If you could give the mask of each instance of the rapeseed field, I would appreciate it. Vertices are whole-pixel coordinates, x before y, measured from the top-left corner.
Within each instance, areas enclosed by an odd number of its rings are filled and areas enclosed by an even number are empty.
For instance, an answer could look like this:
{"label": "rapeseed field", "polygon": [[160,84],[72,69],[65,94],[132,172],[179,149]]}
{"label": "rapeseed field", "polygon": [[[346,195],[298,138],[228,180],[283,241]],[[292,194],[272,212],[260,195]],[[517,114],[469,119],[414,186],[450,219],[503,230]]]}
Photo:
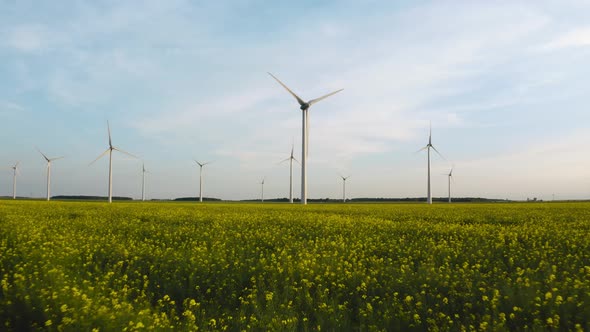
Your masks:
{"label": "rapeseed field", "polygon": [[78,202],[0,201],[0,330],[99,331],[172,330],[344,331],[479,330],[590,330],[590,203],[438,204],[352,204],[312,205],[213,203],[84,203]]}

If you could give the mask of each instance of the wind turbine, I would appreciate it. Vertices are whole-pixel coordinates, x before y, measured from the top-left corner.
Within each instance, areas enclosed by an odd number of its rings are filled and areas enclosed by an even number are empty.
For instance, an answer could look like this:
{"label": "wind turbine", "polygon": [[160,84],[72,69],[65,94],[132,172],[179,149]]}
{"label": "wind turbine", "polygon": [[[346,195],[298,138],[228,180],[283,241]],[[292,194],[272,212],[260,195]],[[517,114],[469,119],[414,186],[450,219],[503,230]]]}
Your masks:
{"label": "wind turbine", "polygon": [[20,174],[20,172],[18,170],[18,166],[20,162],[21,161],[17,161],[15,165],[9,168],[13,169],[13,199],[16,199],[16,179],[18,174]]}
{"label": "wind turbine", "polygon": [[194,160],[199,166],[200,167],[199,178],[200,181],[199,186],[199,201],[201,202],[203,201],[202,190],[202,176],[203,166],[204,166],[211,163],[210,161],[208,162],[202,163],[196,160]]}
{"label": "wind turbine", "polygon": [[346,202],[346,181],[350,176],[345,177],[341,175],[339,176],[342,178],[343,182],[343,203]]}
{"label": "wind turbine", "polygon": [[145,169],[145,165],[146,164],[142,163],[142,196],[142,201],[145,201],[145,173],[150,173]]}
{"label": "wind turbine", "polygon": [[293,161],[299,163],[295,157],[294,156],[294,144],[292,144],[292,147],[290,157],[289,157],[285,159],[280,162],[281,163],[288,161],[290,162],[290,168],[289,197],[289,203],[293,203]]}
{"label": "wind turbine", "polygon": [[109,171],[108,192],[108,202],[112,204],[112,155],[114,150],[118,151],[122,153],[130,156],[134,158],[139,159],[139,158],[112,145],[112,142],[109,122],[107,121],[108,134],[109,142],[109,148],[105,151],[94,160],[88,165],[91,165],[98,160],[108,153],[109,155]]}
{"label": "wind turbine", "polygon": [[64,158],[63,156],[59,157],[51,158],[48,157],[42,152],[37,148],[36,148],[39,153],[43,156],[47,163],[47,195],[46,200],[49,201],[50,199],[50,195],[51,177],[51,162],[60,159]]}
{"label": "wind turbine", "polygon": [[307,172],[306,168],[308,151],[309,131],[309,118],[308,109],[314,104],[318,102],[343,90],[344,89],[337,90],[318,98],[310,100],[306,102],[298,96],[276,77],[270,73],[267,73],[272,77],[290,93],[298,102],[302,111],[302,151],[301,164],[302,168],[301,175],[301,204],[307,204]]}
{"label": "wind turbine", "polygon": [[452,174],[454,166],[452,168],[451,166],[450,172],[448,174],[448,202],[451,203],[451,186]]}
{"label": "wind turbine", "polygon": [[421,149],[417,151],[419,152],[425,150],[427,150],[428,160],[428,165],[427,186],[427,204],[432,204],[431,187],[431,167],[430,148],[432,148],[441,158],[445,159],[432,144],[431,136],[432,130],[431,131],[431,126],[430,124],[429,137],[428,144],[424,147]]}
{"label": "wind turbine", "polygon": [[264,202],[264,189],[265,179],[264,177],[260,183],[261,185],[261,202]]}

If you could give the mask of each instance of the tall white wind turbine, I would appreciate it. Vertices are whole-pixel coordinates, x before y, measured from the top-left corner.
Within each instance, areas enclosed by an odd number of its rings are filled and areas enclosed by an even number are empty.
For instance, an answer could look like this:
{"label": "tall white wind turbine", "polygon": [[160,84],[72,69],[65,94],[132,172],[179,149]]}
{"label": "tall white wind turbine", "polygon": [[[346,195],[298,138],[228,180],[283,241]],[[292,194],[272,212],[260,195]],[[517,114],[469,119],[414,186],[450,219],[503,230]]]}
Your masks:
{"label": "tall white wind turbine", "polygon": [[342,178],[343,182],[343,203],[346,202],[346,180],[351,176],[347,176],[345,177],[341,175],[339,176]]}
{"label": "tall white wind turbine", "polygon": [[109,148],[105,151],[94,160],[88,165],[91,165],[98,160],[108,153],[109,155],[109,170],[108,191],[108,202],[112,204],[112,155],[114,150],[118,151],[134,158],[139,159],[138,157],[122,150],[112,145],[112,141],[109,122],[107,121],[108,136],[109,142]]}
{"label": "tall white wind turbine", "polygon": [[302,151],[301,164],[302,168],[301,175],[301,204],[307,204],[307,171],[306,166],[307,162],[309,134],[309,118],[308,109],[314,104],[318,102],[343,90],[344,89],[337,90],[318,98],[310,100],[306,102],[298,96],[276,77],[270,73],[267,73],[272,77],[290,93],[298,102],[302,111]]}
{"label": "tall white wind turbine", "polygon": [[13,199],[16,199],[16,181],[17,175],[21,174],[20,173],[18,169],[18,168],[20,161],[17,161],[15,165],[11,167],[10,167],[13,171]]}
{"label": "tall white wind turbine", "polygon": [[290,173],[289,192],[289,203],[293,203],[293,161],[299,163],[295,157],[294,156],[294,144],[292,144],[292,147],[290,157],[286,158],[279,163],[282,163],[286,161],[289,161],[290,169]]}
{"label": "tall white wind turbine", "polygon": [[425,150],[427,150],[428,159],[428,163],[427,188],[427,204],[432,204],[431,185],[431,166],[430,149],[432,148],[441,158],[445,159],[432,144],[432,139],[431,141],[432,134],[431,125],[430,127],[428,144],[424,147],[417,152],[419,152]]}
{"label": "tall white wind turbine", "polygon": [[144,162],[143,164],[142,162],[142,192],[141,196],[142,201],[145,201],[145,173],[150,173],[146,170]]}
{"label": "tall white wind turbine", "polygon": [[200,167],[199,178],[199,201],[202,202],[203,200],[203,194],[202,190],[203,178],[202,180],[203,167],[211,163],[210,161],[208,162],[202,163],[196,160],[194,160],[198,165]]}
{"label": "tall white wind turbine", "polygon": [[454,166],[452,168],[451,166],[450,172],[448,174],[448,202],[451,203],[451,188],[452,174]]}
{"label": "tall white wind turbine", "polygon": [[43,157],[46,160],[47,164],[47,195],[46,200],[48,201],[50,200],[51,182],[51,165],[52,161],[53,161],[64,158],[63,156],[59,157],[51,158],[48,157],[42,152],[37,148],[37,150]]}

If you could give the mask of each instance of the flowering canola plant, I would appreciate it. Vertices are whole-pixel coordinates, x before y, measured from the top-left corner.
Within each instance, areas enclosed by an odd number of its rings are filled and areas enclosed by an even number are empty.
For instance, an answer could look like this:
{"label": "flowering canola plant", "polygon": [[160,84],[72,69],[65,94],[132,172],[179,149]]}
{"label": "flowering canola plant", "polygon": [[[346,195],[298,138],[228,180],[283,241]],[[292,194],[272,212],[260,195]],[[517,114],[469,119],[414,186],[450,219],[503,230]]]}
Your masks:
{"label": "flowering canola plant", "polygon": [[120,331],[151,330],[375,330],[380,331],[403,330],[590,330],[590,203],[446,204],[312,204],[308,205],[215,203],[103,203],[19,201],[0,201],[0,330]]}

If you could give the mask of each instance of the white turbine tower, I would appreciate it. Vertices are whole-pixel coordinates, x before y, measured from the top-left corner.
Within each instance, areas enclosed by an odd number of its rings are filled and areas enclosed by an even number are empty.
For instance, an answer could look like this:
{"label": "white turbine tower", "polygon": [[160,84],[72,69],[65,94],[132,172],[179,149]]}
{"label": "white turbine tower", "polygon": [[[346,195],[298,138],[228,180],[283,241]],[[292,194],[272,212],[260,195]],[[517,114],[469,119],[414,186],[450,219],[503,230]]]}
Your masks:
{"label": "white turbine tower", "polygon": [[[451,166],[450,172],[448,174],[448,202],[451,203],[451,188],[452,174],[454,166],[452,168]],[[447,175],[446,173],[445,175]]]}
{"label": "white turbine tower", "polygon": [[431,185],[431,167],[430,148],[431,148],[444,159],[445,159],[432,144],[431,135],[432,131],[430,125],[429,136],[429,140],[427,145],[418,151],[419,152],[425,150],[427,150],[428,160],[428,164],[427,173],[428,171],[427,180],[427,204],[432,204]]}
{"label": "white turbine tower", "polygon": [[343,182],[343,203],[346,202],[346,180],[351,176],[347,176],[345,177],[341,175],[339,176],[342,178]]}
{"label": "white turbine tower", "polygon": [[142,162],[142,192],[141,196],[142,201],[145,201],[145,173],[150,173],[146,170],[144,162],[143,164]]}
{"label": "white turbine tower", "polygon": [[309,131],[309,118],[308,109],[314,104],[343,90],[341,89],[330,93],[318,98],[310,100],[306,102],[298,96],[277,78],[270,73],[267,73],[271,76],[289,92],[298,102],[302,111],[302,151],[301,164],[302,168],[301,175],[301,204],[307,204],[307,172],[306,168],[308,151]]}
{"label": "white turbine tower", "polygon": [[203,163],[200,162],[196,160],[194,160],[198,165],[200,167],[199,178],[200,182],[199,183],[199,201],[201,202],[203,201],[202,188],[203,179],[202,178],[203,167],[206,165],[211,163],[211,161]]}
{"label": "white turbine tower", "polygon": [[299,163],[295,157],[294,156],[294,144],[292,144],[292,147],[290,157],[286,158],[279,163],[282,163],[286,161],[289,161],[290,169],[290,173],[289,192],[289,203],[293,203],[293,161]]}
{"label": "white turbine tower", "polygon": [[19,166],[20,161],[17,161],[15,165],[11,167],[10,167],[13,171],[13,199],[16,199],[16,181],[17,175],[21,174],[20,173],[18,169],[18,164]]}
{"label": "white turbine tower", "polygon": [[48,157],[42,152],[37,148],[37,150],[43,157],[46,160],[47,164],[47,195],[46,200],[48,201],[50,200],[51,182],[51,162],[60,159],[64,158],[63,156],[59,157],[51,158]]}
{"label": "white turbine tower", "polygon": [[112,145],[112,142],[109,122],[107,120],[107,125],[109,142],[109,146],[107,150],[100,155],[93,161],[88,165],[91,165],[98,160],[108,153],[109,155],[109,169],[108,190],[108,202],[112,204],[112,155],[114,150],[121,152],[134,158],[139,159],[139,158]]}
{"label": "white turbine tower", "polygon": [[261,185],[261,202],[264,202],[264,189],[265,179],[264,177],[260,183]]}

